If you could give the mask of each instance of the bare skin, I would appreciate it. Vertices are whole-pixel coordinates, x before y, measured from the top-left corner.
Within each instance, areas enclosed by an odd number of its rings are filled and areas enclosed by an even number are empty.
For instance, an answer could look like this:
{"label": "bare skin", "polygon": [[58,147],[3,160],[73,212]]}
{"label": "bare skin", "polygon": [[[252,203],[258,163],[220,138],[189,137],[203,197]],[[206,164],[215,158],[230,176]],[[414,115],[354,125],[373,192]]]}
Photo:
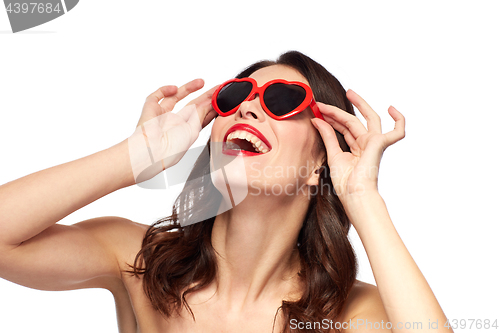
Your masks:
{"label": "bare skin", "polygon": [[[228,260],[221,263],[220,288],[216,291],[214,284],[186,298],[196,317],[195,322],[185,310],[181,315],[165,319],[153,309],[143,291],[142,280],[124,272],[134,260],[148,226],[118,217],[103,217],[85,221],[70,226],[55,224],[62,218],[104,196],[135,183],[129,160],[126,140],[110,148],[87,157],[35,173],[0,186],[0,276],[15,283],[42,290],[66,290],[86,288],[105,288],[115,296],[119,329],[121,333],[138,332],[271,332],[276,311],[283,299],[292,300],[300,297],[302,289],[296,278],[297,260],[292,247],[307,205],[303,198],[295,197],[292,205],[302,207],[288,216],[289,237],[264,239],[252,249],[246,239],[270,227],[281,229],[278,213],[274,218],[276,223],[269,223],[269,210],[253,208],[263,206],[263,198],[252,198],[228,212],[217,216],[212,237],[213,246]],[[326,121],[317,119],[293,123],[287,125],[303,131],[319,131],[327,147],[330,166],[336,165],[342,171],[334,181],[339,187],[340,198],[367,251],[379,288],[357,281],[347,301],[345,309],[339,321],[344,322],[361,318],[373,322],[394,322],[438,320],[445,322],[445,317],[431,290],[394,229],[383,201],[376,189],[376,176],[360,177],[355,168],[378,166],[383,150],[404,136],[404,118],[394,109],[389,111],[396,121],[396,131],[381,135],[377,123],[377,114],[358,96],[350,90],[347,95],[368,120],[368,129],[336,108],[318,103]],[[171,110],[177,102],[203,86],[202,80],[195,80],[179,88],[172,86],[163,87],[148,97],[139,124]],[[256,99],[242,106],[238,118],[217,120],[211,135],[223,135],[223,129],[231,125],[231,121],[261,121],[260,126],[278,144],[286,131],[280,133],[276,123],[269,122]],[[259,70],[254,76],[260,84],[279,76],[289,80],[305,80],[292,69],[273,66],[267,70]],[[203,128],[215,117],[210,105],[212,89],[190,103],[196,104]],[[333,134],[333,127],[343,133],[353,153],[341,153]],[[248,215],[258,222],[247,230],[241,223]],[[380,329],[346,328],[345,332],[380,332]],[[312,186],[318,179],[312,174],[300,181]],[[286,323],[278,315],[275,333]],[[291,160],[286,163],[302,164],[304,160]],[[237,261],[246,254],[245,265]],[[306,151],[312,143],[306,142],[302,148]],[[274,153],[287,150],[285,144]],[[358,189],[363,184],[363,193],[351,189]]]}

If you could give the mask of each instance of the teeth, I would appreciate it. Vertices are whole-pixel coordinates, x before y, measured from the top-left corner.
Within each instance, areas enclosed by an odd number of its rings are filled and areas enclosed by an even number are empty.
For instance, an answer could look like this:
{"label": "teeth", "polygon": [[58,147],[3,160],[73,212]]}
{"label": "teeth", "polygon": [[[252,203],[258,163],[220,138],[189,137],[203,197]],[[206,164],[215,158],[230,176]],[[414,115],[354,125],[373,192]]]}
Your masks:
{"label": "teeth", "polygon": [[252,143],[253,146],[257,152],[262,153],[267,153],[269,150],[258,137],[248,132],[240,130],[238,130],[233,132],[228,135],[226,141],[229,141],[236,138],[246,140]]}

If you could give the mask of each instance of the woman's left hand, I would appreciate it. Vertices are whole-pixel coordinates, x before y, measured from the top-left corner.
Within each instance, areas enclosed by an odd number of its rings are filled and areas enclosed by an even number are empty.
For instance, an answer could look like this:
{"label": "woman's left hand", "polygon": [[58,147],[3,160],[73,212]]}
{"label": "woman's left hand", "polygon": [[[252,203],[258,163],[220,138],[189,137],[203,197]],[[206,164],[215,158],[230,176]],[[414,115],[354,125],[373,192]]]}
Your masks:
{"label": "woman's left hand", "polygon": [[[348,98],[359,111],[367,121],[367,129],[358,118],[336,107],[321,103],[317,103],[325,121],[315,118],[311,120],[320,133],[326,148],[331,177],[334,188],[341,201],[345,204],[347,200],[355,195],[360,195],[372,191],[377,191],[378,170],[383,152],[387,147],[404,138],[405,134],[405,117],[393,107],[389,107],[388,112],[395,121],[395,129],[382,135],[380,117],[361,97],[349,89],[346,94]],[[334,129],[342,134],[350,148],[352,152],[343,152],[339,145]]]}

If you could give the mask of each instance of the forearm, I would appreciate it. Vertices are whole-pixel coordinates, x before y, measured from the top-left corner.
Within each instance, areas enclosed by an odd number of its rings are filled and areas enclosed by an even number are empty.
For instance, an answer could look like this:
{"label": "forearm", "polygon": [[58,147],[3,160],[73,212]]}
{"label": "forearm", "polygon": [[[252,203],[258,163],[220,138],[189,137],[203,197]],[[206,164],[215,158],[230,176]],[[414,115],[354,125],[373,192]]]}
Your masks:
{"label": "forearm", "polygon": [[130,164],[127,141],[123,141],[115,146],[80,159],[37,172],[0,186],[0,246],[14,246],[34,236],[73,212],[110,193],[119,189],[133,184],[134,180]]}
{"label": "forearm", "polygon": [[[387,315],[392,323],[421,322],[424,330],[428,329],[429,324],[438,321],[439,329],[432,329],[433,332],[450,331],[443,326],[447,319],[426,280],[400,238],[391,220],[384,201],[380,195],[375,192],[349,199],[344,205],[348,215],[356,229],[367,253],[384,307]],[[398,330],[393,328],[393,332],[404,332],[406,329]]]}

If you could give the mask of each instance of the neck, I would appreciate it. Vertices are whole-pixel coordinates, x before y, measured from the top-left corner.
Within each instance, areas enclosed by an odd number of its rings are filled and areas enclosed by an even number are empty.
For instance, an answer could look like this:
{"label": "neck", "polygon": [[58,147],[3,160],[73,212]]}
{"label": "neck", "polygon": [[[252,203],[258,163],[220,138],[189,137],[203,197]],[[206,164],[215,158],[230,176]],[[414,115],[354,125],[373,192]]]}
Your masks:
{"label": "neck", "polygon": [[297,273],[300,267],[297,245],[297,238],[306,214],[309,202],[300,197],[290,197],[284,198],[265,196],[248,196],[244,201],[232,209],[221,214],[216,217],[212,233],[212,244],[218,256],[218,291],[219,297],[224,298],[232,304],[242,305],[272,298],[283,299],[293,288],[297,281]]}

